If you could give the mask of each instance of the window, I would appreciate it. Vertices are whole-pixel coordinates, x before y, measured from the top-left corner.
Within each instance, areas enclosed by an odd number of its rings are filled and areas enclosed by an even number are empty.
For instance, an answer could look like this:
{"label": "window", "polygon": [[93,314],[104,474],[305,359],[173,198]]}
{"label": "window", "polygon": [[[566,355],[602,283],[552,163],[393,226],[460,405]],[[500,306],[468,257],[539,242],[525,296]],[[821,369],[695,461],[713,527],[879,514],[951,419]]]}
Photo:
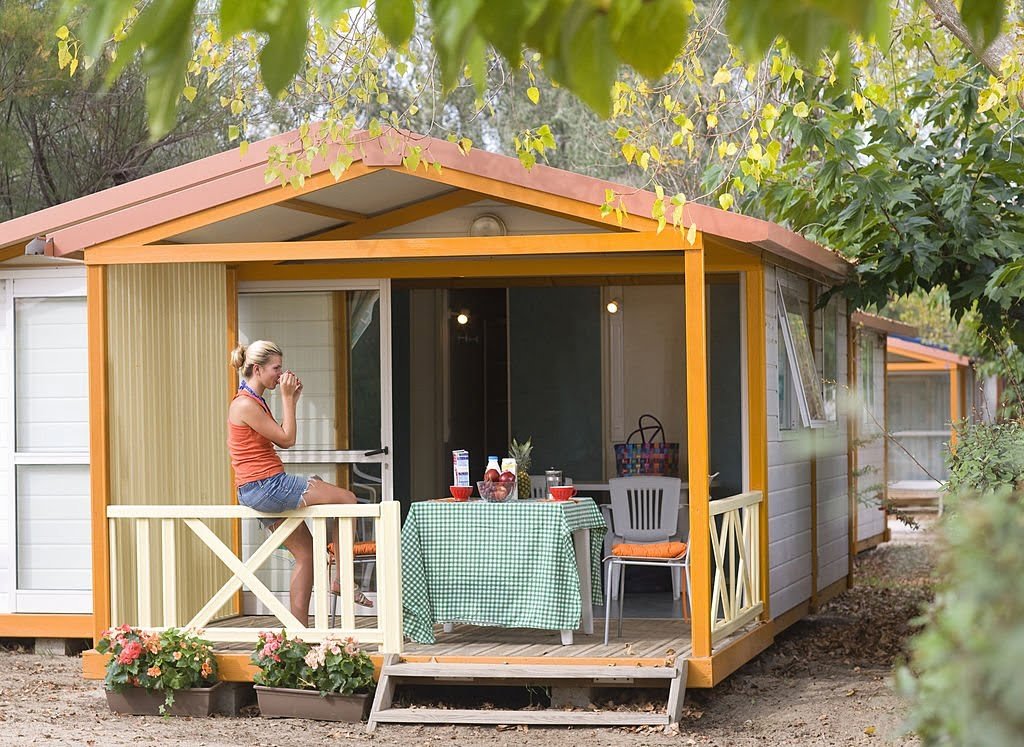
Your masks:
{"label": "window", "polygon": [[828,420],[822,393],[821,381],[811,348],[807,322],[801,311],[800,300],[793,290],[779,283],[778,287],[779,307],[779,316],[782,335],[789,361],[789,371],[792,376],[793,388],[803,425],[813,427],[823,427]]}
{"label": "window", "polygon": [[836,422],[837,416],[838,354],[838,311],[836,299],[832,296],[822,311],[823,329],[822,384],[823,401],[827,421]]}
{"label": "window", "polygon": [[793,389],[791,381],[789,358],[783,338],[782,325],[782,316],[780,313],[779,318],[778,341],[778,385],[779,407],[779,430],[792,430],[795,426],[795,420],[793,414]]}
{"label": "window", "polygon": [[863,408],[862,414],[863,422],[867,424],[874,422],[873,416],[875,400],[874,381],[874,335],[862,334],[860,341],[860,353],[859,382]]}

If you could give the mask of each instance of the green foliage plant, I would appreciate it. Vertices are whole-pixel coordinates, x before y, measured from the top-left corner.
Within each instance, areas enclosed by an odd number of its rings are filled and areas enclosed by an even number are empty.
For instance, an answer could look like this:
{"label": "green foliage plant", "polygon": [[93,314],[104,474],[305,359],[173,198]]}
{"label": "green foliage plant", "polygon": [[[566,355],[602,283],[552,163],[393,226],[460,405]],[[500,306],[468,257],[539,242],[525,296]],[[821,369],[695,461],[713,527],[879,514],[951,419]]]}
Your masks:
{"label": "green foliage plant", "polygon": [[166,716],[174,701],[176,692],[183,689],[209,687],[217,681],[217,664],[211,643],[192,630],[169,628],[159,632],[149,632],[123,624],[105,631],[95,648],[102,654],[110,653],[103,686],[108,690],[119,692],[130,687],[140,687],[152,691],[165,692],[165,701],[159,711]]}
{"label": "green foliage plant", "polygon": [[1024,742],[1024,679],[1021,675],[1021,663],[1024,659],[1024,530],[1023,494],[1004,487],[971,497],[970,508],[942,522],[942,553],[938,564],[935,601],[920,619],[924,629],[911,640],[909,663],[896,671],[896,688],[911,701],[907,726],[927,745],[984,745],[988,747],[1016,747]]}
{"label": "green foliage plant", "polygon": [[342,638],[328,636],[319,645],[312,645],[297,638],[289,638],[284,631],[277,633],[270,631],[261,633],[249,660],[261,670],[252,679],[256,684],[268,687],[319,691],[322,696],[329,694],[351,695],[368,693],[373,687],[374,666],[369,656],[361,650],[357,641],[353,637]]}
{"label": "green foliage plant", "polygon": [[1024,422],[1015,420],[999,423],[975,423],[964,421],[957,425],[957,445],[945,455],[950,474],[946,490],[955,496],[985,493],[1006,489],[1024,488]]}

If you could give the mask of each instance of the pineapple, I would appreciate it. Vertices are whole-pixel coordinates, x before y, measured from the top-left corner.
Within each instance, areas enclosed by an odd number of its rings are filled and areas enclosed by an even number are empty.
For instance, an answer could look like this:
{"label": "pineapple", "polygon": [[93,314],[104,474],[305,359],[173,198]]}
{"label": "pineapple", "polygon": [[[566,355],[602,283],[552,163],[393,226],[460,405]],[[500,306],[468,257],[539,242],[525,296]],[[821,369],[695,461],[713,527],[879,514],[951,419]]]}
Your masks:
{"label": "pineapple", "polygon": [[516,460],[517,470],[517,487],[519,499],[525,499],[531,497],[531,483],[530,474],[532,451],[532,439],[528,438],[525,442],[519,443],[513,438],[509,447],[509,456]]}

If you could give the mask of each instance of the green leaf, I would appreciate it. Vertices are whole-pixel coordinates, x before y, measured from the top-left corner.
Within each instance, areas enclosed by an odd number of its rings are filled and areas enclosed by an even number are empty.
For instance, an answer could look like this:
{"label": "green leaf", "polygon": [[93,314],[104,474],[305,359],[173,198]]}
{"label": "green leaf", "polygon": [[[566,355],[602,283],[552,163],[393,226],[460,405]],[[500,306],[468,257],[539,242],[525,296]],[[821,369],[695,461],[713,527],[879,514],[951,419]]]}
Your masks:
{"label": "green leaf", "polygon": [[535,105],[539,103],[540,98],[540,94],[539,90],[536,86],[532,86],[527,89],[527,96],[531,102]]}
{"label": "green leaf", "polygon": [[568,74],[567,85],[577,96],[600,116],[607,118],[611,112],[611,88],[617,72],[616,59],[606,52],[610,44],[608,16],[586,3],[579,3],[567,14],[562,32],[561,56]]}
{"label": "green leaf", "polygon": [[961,17],[972,37],[986,47],[998,36],[1006,10],[1004,0],[963,0],[961,8]]}
{"label": "green leaf", "polygon": [[637,0],[615,0],[610,9],[611,36],[615,50],[623,62],[629,64],[648,78],[657,78],[669,68],[686,41],[688,22],[688,8],[692,9],[692,3],[679,0],[655,0],[644,2]]}
{"label": "green leaf", "polygon": [[352,8],[364,6],[365,2],[362,0],[313,0],[313,9],[317,18],[325,24],[329,24],[341,16],[344,11]]}
{"label": "green leaf", "polygon": [[535,22],[545,8],[548,0],[520,0],[520,2],[502,2],[491,0],[482,4],[477,11],[475,22],[482,35],[514,66],[518,66],[521,60],[524,37],[527,29]]}
{"label": "green leaf", "polygon": [[270,36],[260,55],[260,70],[263,81],[272,97],[283,91],[299,70],[303,62],[308,30],[309,11],[308,0],[289,0],[277,23],[270,32]]}
{"label": "green leaf", "polygon": [[93,2],[88,6],[89,10],[82,20],[78,35],[83,44],[85,53],[92,57],[98,57],[104,44],[111,36],[118,25],[123,21],[134,4],[134,0],[104,0],[100,2]]}
{"label": "green leaf", "polygon": [[147,6],[134,22],[117,58],[108,68],[107,83],[114,81],[142,45],[146,46],[142,58],[142,68],[147,78],[146,98],[151,140],[158,140],[174,126],[178,98],[185,82],[184,71],[192,49],[193,0],[164,0]]}
{"label": "green leaf", "polygon": [[400,46],[408,41],[414,29],[415,23],[415,12],[413,0],[375,0],[375,7],[379,28],[391,44],[395,46]]}

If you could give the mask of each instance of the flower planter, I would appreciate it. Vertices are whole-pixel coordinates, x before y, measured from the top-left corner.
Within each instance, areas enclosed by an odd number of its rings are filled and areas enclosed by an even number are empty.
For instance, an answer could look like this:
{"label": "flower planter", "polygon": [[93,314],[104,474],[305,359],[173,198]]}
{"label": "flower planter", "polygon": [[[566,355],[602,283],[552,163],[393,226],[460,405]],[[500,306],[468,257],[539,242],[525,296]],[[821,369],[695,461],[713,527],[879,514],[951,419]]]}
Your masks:
{"label": "flower planter", "polygon": [[[152,691],[137,687],[130,687],[120,692],[106,690],[106,697],[108,706],[112,712],[125,715],[160,715],[160,708],[165,702],[167,692],[158,690]],[[222,683],[218,682],[207,688],[193,688],[176,691],[173,704],[166,715],[177,716],[208,717],[213,711],[215,693]]]}
{"label": "flower planter", "polygon": [[255,685],[261,716],[268,718],[303,718],[317,720],[336,721],[357,723],[364,719],[369,701],[366,694],[347,695],[333,694],[321,695],[319,691],[268,687]]}

